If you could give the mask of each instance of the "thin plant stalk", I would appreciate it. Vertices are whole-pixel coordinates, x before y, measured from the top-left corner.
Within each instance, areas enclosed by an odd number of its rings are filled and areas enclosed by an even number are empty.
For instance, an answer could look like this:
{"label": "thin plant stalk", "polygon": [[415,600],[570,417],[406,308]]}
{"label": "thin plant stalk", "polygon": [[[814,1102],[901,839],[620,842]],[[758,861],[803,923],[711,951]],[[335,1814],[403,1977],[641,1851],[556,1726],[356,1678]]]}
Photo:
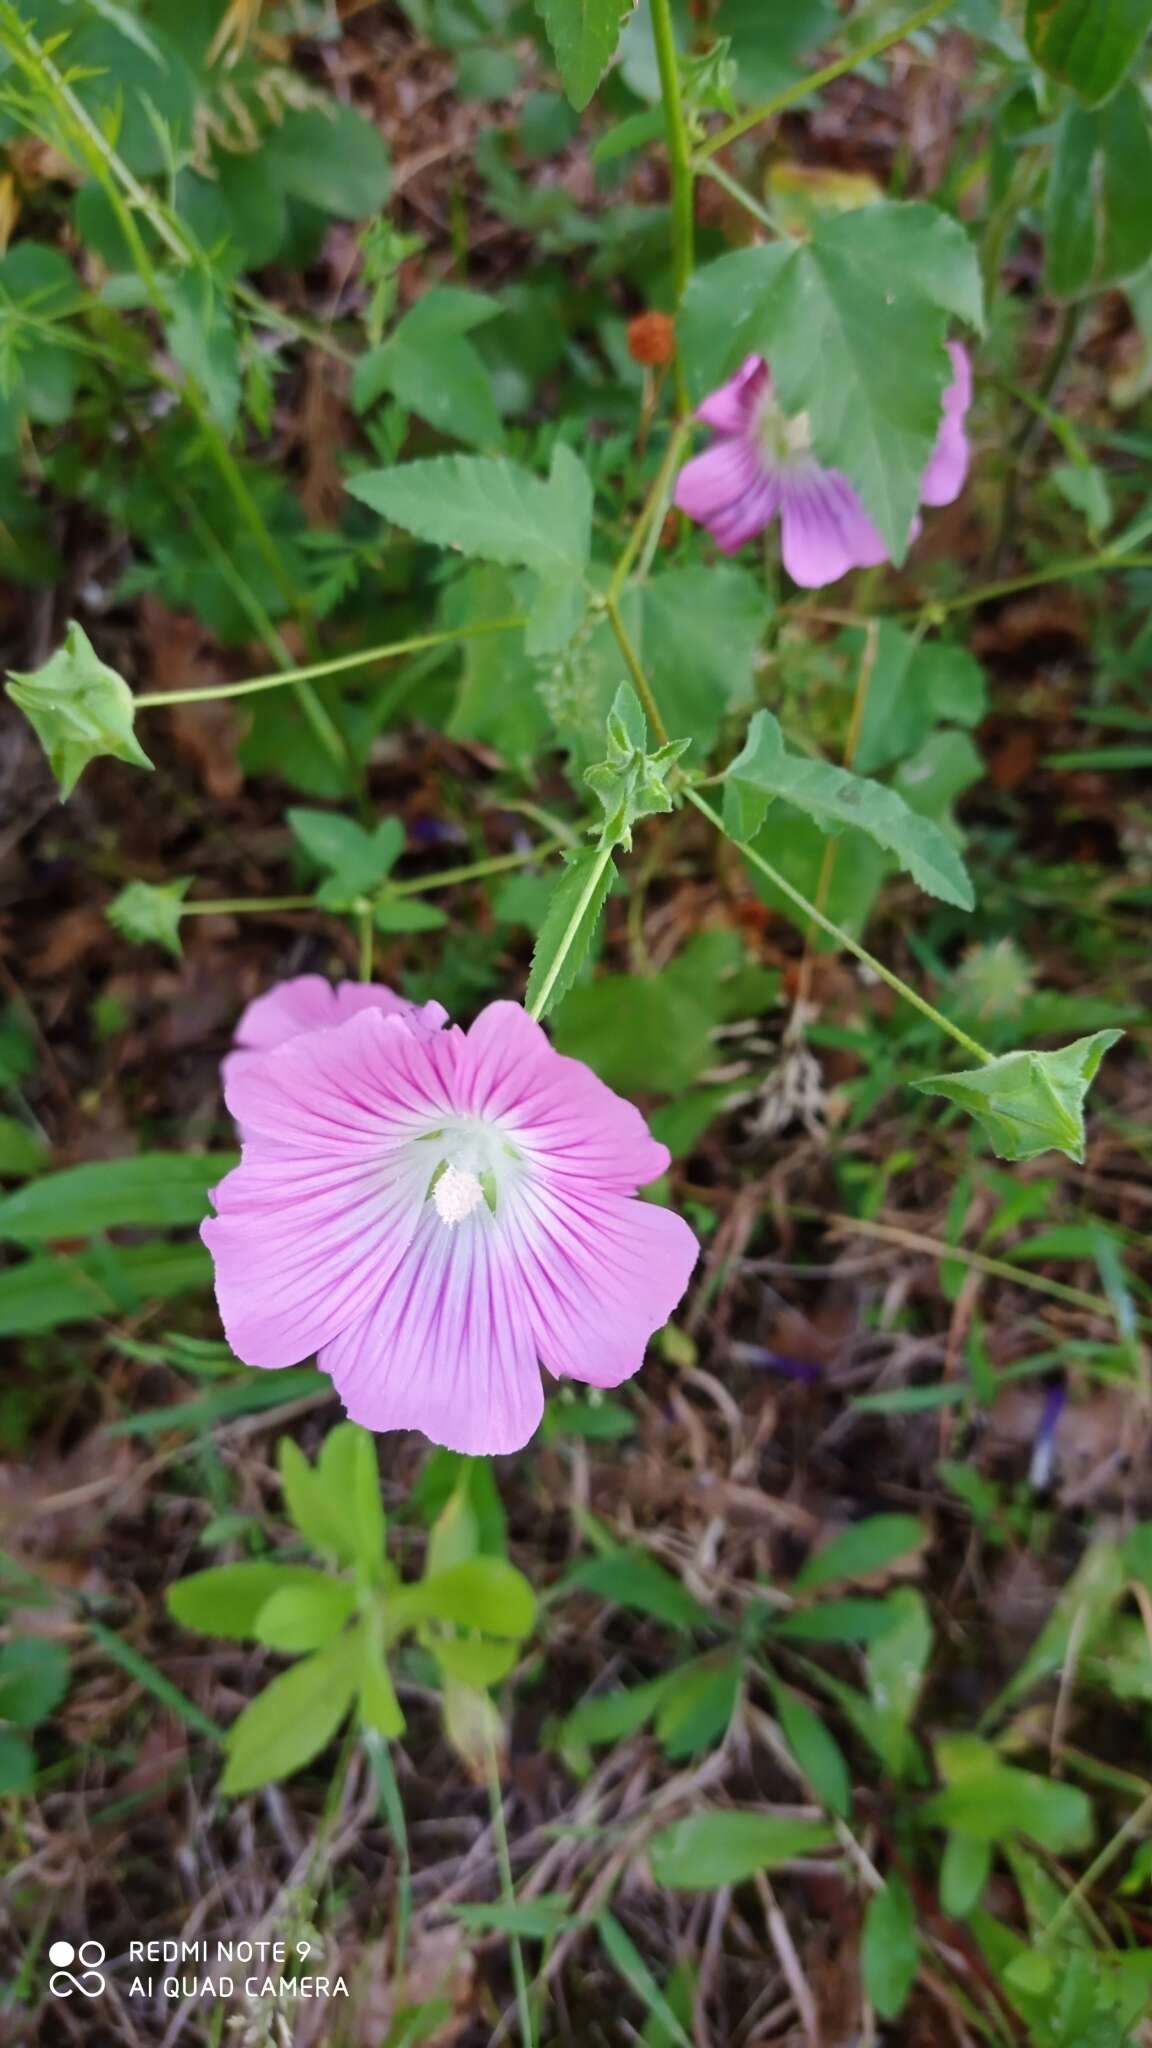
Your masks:
{"label": "thin plant stalk", "polygon": [[[511,1915],[515,1911],[517,1902],[509,1841],[503,1803],[498,1760],[494,1742],[489,1740],[487,1782],[492,1822],[501,1882],[501,1895]],[[528,1977],[519,1933],[513,1925],[508,1932],[522,2048],[534,2048],[535,2038]]]}

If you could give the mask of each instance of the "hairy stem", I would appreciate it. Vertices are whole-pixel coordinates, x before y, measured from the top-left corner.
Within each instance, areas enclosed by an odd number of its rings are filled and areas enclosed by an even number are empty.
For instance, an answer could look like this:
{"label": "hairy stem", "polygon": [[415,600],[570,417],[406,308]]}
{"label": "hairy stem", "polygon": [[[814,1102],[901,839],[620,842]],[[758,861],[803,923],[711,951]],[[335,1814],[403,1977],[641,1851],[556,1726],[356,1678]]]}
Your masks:
{"label": "hairy stem", "polygon": [[514,630],[525,625],[524,617],[511,617],[399,640],[270,675],[195,689],[140,694],[135,697],[135,709],[167,707],[175,704],[241,697],[292,684],[308,682],[366,667],[404,655],[491,633]]}
{"label": "hairy stem", "polygon": [[618,603],[610,597],[606,605],[607,614],[633,683],[641,700],[652,731],[660,745],[667,745],[670,737],[650,684],[628,633]]}

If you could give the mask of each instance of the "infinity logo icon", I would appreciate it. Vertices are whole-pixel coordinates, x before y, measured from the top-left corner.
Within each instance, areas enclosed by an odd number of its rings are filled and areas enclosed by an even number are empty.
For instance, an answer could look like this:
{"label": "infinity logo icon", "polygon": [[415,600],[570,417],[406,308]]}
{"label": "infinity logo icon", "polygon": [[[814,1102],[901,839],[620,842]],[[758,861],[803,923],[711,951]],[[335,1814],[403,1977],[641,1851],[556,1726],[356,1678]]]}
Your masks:
{"label": "infinity logo icon", "polygon": [[[93,1998],[104,1992],[106,1980],[99,1967],[105,1962],[106,1950],[98,1941],[88,1940],[81,1943],[77,1949],[67,1940],[53,1942],[49,1949],[49,1960],[55,1967],[49,1981],[49,1989],[56,1997],[70,1997],[75,1990],[85,1997]],[[72,1974],[70,1967],[76,1961],[82,1966],[81,1975]]]}

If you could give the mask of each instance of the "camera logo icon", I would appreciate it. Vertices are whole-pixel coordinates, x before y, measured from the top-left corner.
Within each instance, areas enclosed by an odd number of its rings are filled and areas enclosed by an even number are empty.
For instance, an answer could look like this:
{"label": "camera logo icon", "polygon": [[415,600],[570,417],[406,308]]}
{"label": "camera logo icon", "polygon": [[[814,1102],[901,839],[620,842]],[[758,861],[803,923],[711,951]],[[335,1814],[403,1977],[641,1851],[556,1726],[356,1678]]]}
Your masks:
{"label": "camera logo icon", "polygon": [[[49,1961],[54,1966],[48,1988],[55,1997],[70,1997],[75,1991],[88,1998],[99,1996],[106,1989],[106,1981],[101,1969],[106,1957],[106,1949],[96,1940],[82,1941],[77,1949],[65,1939],[52,1942],[48,1952]],[[75,1962],[81,1966],[79,1975],[73,1974],[71,1967]]]}

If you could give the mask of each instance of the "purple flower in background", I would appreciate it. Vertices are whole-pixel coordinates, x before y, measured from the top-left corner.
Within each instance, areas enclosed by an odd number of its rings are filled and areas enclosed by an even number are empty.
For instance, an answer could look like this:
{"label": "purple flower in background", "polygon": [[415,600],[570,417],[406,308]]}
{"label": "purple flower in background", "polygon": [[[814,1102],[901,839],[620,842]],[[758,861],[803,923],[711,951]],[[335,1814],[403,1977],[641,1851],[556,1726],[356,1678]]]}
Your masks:
{"label": "purple flower in background", "polygon": [[[709,529],[721,551],[732,555],[780,514],[783,564],[796,584],[811,589],[834,581],[852,568],[875,566],[889,559],[888,549],[847,478],[813,458],[808,415],[786,416],[775,397],[771,372],[763,357],[749,356],[735,376],[708,396],[695,416],[716,430],[717,440],[680,470],[674,495],[677,506]],[[919,487],[922,504],[947,505],[957,497],[966,478],[970,451],[964,424],[972,393],[971,367],[966,350],[958,343],[947,344],[954,375],[945,393],[940,433]]]}
{"label": "purple flower in background", "polygon": [[491,1003],[468,1030],[435,1027],[380,989],[340,1023],[298,1029],[262,1050],[229,1060],[225,1095],[244,1136],[242,1162],[213,1193],[217,1213],[201,1230],[215,1260],[217,1295],[228,1339],[239,1358],[259,1367],[287,1367],[317,1352],[353,1419],[373,1429],[415,1427],[447,1447],[474,1455],[512,1451],[526,1443],[539,1423],[544,1402],[539,1366],[600,1387],[614,1386],[638,1371],[649,1338],[668,1318],[684,1292],[699,1250],[688,1224],[670,1211],[634,1198],[670,1162],[639,1114],[580,1063],[555,1053],[540,1027],[515,1003]]}

